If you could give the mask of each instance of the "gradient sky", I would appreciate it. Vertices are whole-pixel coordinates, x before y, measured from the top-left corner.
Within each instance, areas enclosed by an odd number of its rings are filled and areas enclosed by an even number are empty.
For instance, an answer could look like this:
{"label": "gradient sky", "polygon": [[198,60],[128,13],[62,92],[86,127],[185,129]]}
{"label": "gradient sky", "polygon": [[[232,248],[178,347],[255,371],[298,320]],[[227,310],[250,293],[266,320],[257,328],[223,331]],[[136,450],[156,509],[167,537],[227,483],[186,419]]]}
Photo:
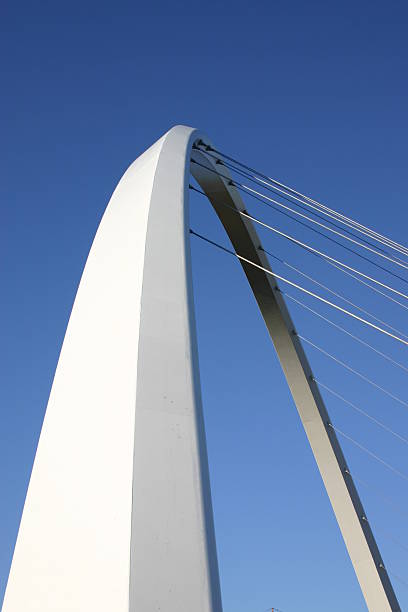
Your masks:
{"label": "gradient sky", "polygon": [[[3,0],[0,10],[1,101],[0,233],[2,291],[0,325],[2,343],[0,377],[0,601],[4,591],[41,424],[72,303],[90,245],[112,191],[128,164],[174,124],[183,123],[200,128],[223,150],[404,243],[407,231],[406,192],[408,124],[407,43],[408,7],[404,2],[171,2],[150,2],[143,10],[137,2],[32,2]],[[200,360],[224,612],[263,612],[272,605],[285,612],[362,610],[366,609],[332,511],[298,417],[257,308],[237,261],[194,239],[192,246]],[[399,516],[368,489],[360,491],[388,568],[407,581],[407,521],[408,485],[345,441],[344,450],[353,470],[399,507]],[[407,374],[390,367],[293,306],[291,310],[299,330],[407,400]],[[407,408],[391,402],[307,348],[315,373],[406,436],[408,432]],[[265,246],[345,292],[404,330],[407,318],[402,310],[388,305],[263,231]],[[338,426],[402,471],[406,465],[406,449],[327,396],[329,410]],[[228,244],[212,212],[200,196],[193,196],[191,217],[194,229]],[[349,322],[348,328],[408,365],[406,350]],[[251,212],[304,238],[311,235],[247,199]],[[393,579],[403,609],[408,609],[408,587]]]}

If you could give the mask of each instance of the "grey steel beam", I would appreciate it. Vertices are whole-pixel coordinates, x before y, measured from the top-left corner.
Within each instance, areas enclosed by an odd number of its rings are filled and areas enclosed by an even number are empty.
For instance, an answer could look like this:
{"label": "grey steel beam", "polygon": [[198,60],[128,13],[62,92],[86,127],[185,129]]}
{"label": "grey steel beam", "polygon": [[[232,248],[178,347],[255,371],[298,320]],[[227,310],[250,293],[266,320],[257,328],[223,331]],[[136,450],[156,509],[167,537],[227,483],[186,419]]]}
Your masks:
{"label": "grey steel beam", "polygon": [[[368,608],[371,612],[400,611],[399,605],[360,499],[323,400],[313,376],[311,368],[276,280],[273,276],[239,259],[255,297],[278,356],[332,506]],[[270,271],[270,265],[252,221],[235,211],[247,211],[239,192],[230,182],[219,177],[215,172],[229,176],[227,169],[216,164],[215,160],[205,155],[205,145],[212,145],[207,141],[201,141],[192,152],[191,172],[208,197],[227,233],[237,254]]]}

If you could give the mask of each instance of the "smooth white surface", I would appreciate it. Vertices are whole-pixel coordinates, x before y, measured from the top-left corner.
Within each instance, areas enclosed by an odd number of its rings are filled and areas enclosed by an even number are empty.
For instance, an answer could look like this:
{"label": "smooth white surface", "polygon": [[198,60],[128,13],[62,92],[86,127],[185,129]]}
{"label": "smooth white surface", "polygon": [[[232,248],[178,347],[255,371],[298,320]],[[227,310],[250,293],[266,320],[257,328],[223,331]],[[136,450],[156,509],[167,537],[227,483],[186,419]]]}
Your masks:
{"label": "smooth white surface", "polygon": [[81,280],[60,356],[39,443],[25,505],[3,607],[4,612],[128,611],[134,434],[138,340],[146,231],[152,184],[163,142],[162,138],[127,170],[115,191],[100,224]]}
{"label": "smooth white surface", "polygon": [[4,612],[182,612],[222,612],[198,369],[189,250],[188,185],[191,146],[199,134],[192,127],[176,126],[133,163],[119,183],[103,217],[86,264],[65,337],[42,430],[17,541],[3,608]]}

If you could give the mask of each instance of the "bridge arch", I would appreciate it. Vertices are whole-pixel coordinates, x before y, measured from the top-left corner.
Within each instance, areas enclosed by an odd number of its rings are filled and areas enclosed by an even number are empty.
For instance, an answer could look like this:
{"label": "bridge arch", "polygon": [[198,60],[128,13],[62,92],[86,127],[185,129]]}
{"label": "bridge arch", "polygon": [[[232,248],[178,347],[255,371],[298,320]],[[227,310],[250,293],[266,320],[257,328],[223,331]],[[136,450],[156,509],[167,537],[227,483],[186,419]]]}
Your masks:
{"label": "bridge arch", "polygon": [[240,261],[257,302],[283,368],[370,611],[400,610],[355,488],[334,431],[328,429],[328,415],[281,294],[278,290],[256,231],[250,219],[238,213],[246,209],[237,189],[217,173],[219,166],[205,155],[206,136],[192,128],[176,125],[128,168],[115,190],[98,229],[79,286],[56,371],[29,486],[5,598],[3,612],[31,611],[126,612],[222,612],[200,387],[193,302],[189,236],[189,181],[190,171],[208,197],[237,253],[249,261]]}

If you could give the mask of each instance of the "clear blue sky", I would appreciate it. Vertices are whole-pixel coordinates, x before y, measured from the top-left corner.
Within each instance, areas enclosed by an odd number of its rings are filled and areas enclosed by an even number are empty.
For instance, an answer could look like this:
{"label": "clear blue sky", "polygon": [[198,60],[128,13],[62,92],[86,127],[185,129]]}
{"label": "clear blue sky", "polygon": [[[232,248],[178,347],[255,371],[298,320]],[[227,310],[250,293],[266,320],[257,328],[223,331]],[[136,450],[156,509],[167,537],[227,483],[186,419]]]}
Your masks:
{"label": "clear blue sky", "polygon": [[[174,124],[183,123],[202,128],[219,147],[399,240],[406,241],[408,64],[406,2],[348,2],[153,2],[141,11],[137,2],[34,2],[4,0],[0,12],[1,100],[1,298],[0,336],[2,340],[0,378],[0,601],[4,590],[39,433],[67,321],[88,250],[110,194],[128,164]],[[364,610],[364,603],[317,469],[261,318],[236,261],[201,243],[192,243],[200,359],[222,589],[225,612],[261,612],[274,605],[284,612]],[[348,355],[355,365],[408,399],[406,373],[398,373],[293,307],[297,328],[340,356]],[[364,405],[399,431],[408,433],[407,412],[308,350],[316,374]],[[392,513],[368,490],[360,491],[388,566],[407,580],[407,552],[384,535],[386,531],[408,546],[407,519]],[[403,471],[407,450],[328,397],[329,409],[336,423]],[[408,485],[345,442],[344,450],[354,470],[406,509]],[[195,229],[227,243],[213,215],[197,195],[192,202],[192,222]],[[344,281],[264,233],[265,245],[336,284]],[[405,313],[386,307],[351,284],[345,290],[406,330]],[[365,338],[408,364],[406,351],[365,331]],[[292,229],[290,224],[248,202],[253,213]],[[408,589],[395,581],[403,609],[408,609]]]}

